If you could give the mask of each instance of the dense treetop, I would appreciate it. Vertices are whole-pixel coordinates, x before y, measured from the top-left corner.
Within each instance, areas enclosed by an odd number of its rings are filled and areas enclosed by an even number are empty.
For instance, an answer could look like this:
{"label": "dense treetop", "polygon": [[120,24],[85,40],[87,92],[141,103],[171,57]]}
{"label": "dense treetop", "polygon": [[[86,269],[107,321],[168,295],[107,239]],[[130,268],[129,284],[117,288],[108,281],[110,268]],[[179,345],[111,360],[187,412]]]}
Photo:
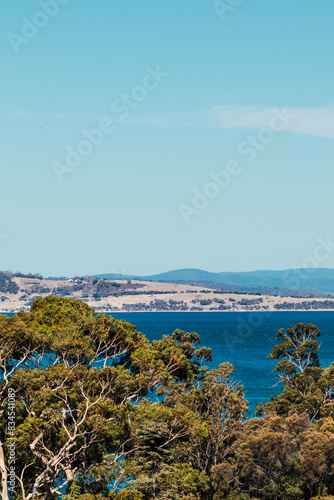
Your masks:
{"label": "dense treetop", "polygon": [[[278,361],[275,369],[284,391],[271,401],[260,405],[257,411],[260,417],[249,418],[243,387],[233,380],[234,367],[227,362],[211,370],[204,364],[212,359],[211,349],[202,346],[197,333],[178,330],[151,343],[132,324],[98,313],[81,301],[50,296],[35,301],[29,313],[21,311],[12,317],[0,316],[0,369],[1,377],[0,462],[3,498],[24,499],[82,498],[88,500],[107,498],[116,500],[159,499],[191,500],[248,499],[308,499],[317,494],[334,493],[334,401],[333,397],[334,365],[326,369],[321,368],[318,356],[320,331],[313,325],[300,324],[278,332],[277,343],[269,357]],[[15,472],[10,467],[10,447],[15,438]],[[15,410],[15,429],[10,423]]]}

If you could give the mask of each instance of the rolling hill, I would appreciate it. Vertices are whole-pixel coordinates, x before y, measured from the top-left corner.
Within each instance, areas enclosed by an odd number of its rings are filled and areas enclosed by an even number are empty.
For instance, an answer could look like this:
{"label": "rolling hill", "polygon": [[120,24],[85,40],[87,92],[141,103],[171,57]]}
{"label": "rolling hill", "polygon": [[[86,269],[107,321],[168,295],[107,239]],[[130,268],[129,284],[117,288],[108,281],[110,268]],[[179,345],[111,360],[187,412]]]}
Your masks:
{"label": "rolling hill", "polygon": [[235,287],[255,289],[267,288],[268,289],[300,291],[334,293],[334,269],[317,268],[317,269],[309,268],[303,269],[293,269],[282,271],[271,271],[265,270],[261,271],[241,272],[225,272],[213,273],[198,269],[186,269],[174,270],[159,274],[146,276],[126,276],[118,274],[109,274],[97,275],[98,278],[117,279],[136,279],[148,281],[187,283],[195,282],[220,284],[225,286],[229,285]]}

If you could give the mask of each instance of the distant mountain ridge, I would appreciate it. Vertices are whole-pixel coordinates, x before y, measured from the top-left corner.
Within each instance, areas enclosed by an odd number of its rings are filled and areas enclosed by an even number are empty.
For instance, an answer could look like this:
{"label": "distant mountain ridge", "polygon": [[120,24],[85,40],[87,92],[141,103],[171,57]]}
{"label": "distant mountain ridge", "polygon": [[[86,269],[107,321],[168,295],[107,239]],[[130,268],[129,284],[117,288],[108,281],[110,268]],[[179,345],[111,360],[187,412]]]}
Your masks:
{"label": "distant mountain ridge", "polygon": [[306,268],[302,269],[293,269],[281,271],[262,270],[258,271],[242,272],[223,272],[215,273],[197,269],[186,269],[174,270],[154,275],[144,276],[113,274],[108,274],[96,275],[97,278],[118,279],[135,279],[149,281],[174,282],[211,282],[234,286],[260,289],[263,288],[293,290],[311,291],[334,293],[334,269],[318,268]]}

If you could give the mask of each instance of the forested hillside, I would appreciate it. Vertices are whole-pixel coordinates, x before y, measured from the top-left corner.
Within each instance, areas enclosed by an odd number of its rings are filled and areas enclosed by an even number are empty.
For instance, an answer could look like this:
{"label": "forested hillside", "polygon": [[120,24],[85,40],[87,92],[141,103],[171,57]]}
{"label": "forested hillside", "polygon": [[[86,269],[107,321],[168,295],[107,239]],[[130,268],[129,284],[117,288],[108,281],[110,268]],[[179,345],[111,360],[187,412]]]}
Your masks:
{"label": "forested hillside", "polygon": [[13,281],[12,276],[7,273],[1,272],[0,273],[0,292],[3,293],[16,294],[19,290],[19,286]]}

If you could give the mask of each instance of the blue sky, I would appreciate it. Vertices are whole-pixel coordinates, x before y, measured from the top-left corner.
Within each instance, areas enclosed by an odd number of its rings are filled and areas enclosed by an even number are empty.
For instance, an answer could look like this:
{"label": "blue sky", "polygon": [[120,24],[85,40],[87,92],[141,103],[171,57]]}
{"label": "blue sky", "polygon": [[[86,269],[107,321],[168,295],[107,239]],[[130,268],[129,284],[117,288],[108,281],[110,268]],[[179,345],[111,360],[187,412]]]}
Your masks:
{"label": "blue sky", "polygon": [[[1,7],[0,55],[3,73],[0,83],[1,180],[0,217],[0,268],[53,275],[79,275],[110,272],[148,274],[190,266],[211,271],[239,271],[298,267],[313,254],[319,238],[331,238],[333,205],[334,101],[333,30],[334,4],[310,0],[229,0],[216,3],[204,0],[141,0],[48,0],[2,0]],[[209,173],[220,173],[227,181],[221,185],[213,183]],[[77,151],[77,167],[66,161],[68,151]],[[331,252],[319,267],[334,267],[334,256]],[[103,124],[110,132],[95,132]],[[275,116],[289,117],[274,122]]]}

